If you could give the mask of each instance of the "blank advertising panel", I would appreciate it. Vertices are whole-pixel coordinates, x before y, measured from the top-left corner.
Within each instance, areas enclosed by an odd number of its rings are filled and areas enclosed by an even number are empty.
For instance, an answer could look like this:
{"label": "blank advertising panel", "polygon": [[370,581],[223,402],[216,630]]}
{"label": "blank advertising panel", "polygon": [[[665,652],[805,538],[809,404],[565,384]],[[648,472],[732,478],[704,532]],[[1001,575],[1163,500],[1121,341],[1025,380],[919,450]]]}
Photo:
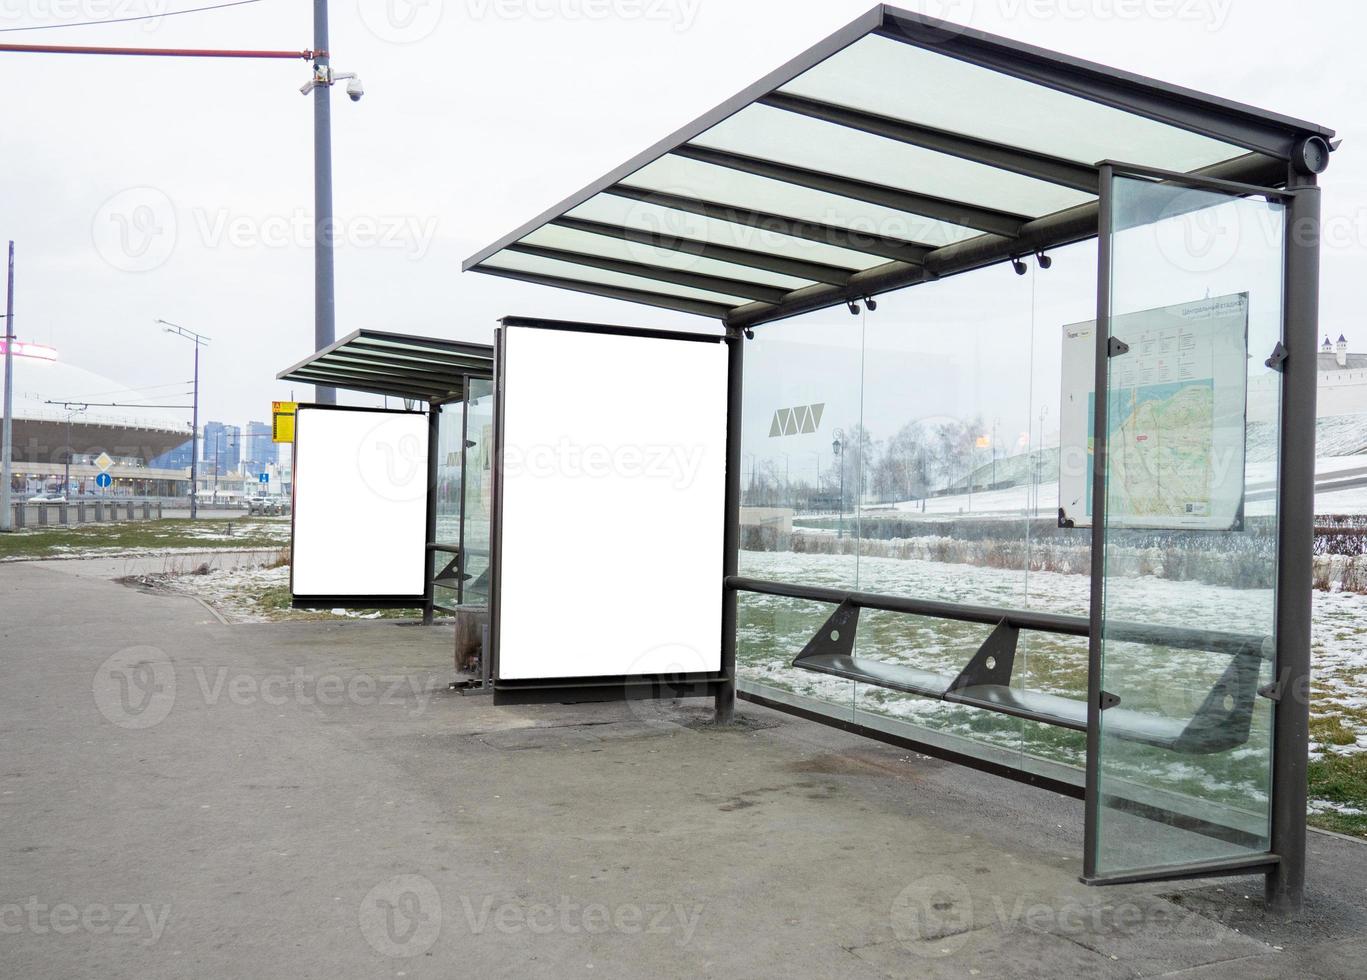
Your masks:
{"label": "blank advertising panel", "polygon": [[498,596],[498,676],[500,680],[651,675],[668,677],[720,670],[726,430],[727,352],[723,342],[510,326],[504,328],[502,357],[501,500]]}
{"label": "blank advertising panel", "polygon": [[305,405],[299,407],[295,423],[291,589],[296,602],[311,598],[346,600],[390,600],[411,598],[420,603],[425,590],[427,476],[429,431],[426,414]]}

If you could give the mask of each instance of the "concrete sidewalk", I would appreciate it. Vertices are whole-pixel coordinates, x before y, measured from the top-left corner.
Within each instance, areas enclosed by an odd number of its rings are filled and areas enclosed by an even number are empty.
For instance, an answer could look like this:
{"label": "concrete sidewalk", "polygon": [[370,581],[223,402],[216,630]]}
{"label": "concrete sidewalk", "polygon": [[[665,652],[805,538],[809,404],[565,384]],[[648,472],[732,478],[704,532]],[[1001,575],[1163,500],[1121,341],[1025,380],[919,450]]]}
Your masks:
{"label": "concrete sidewalk", "polygon": [[76,573],[69,563],[0,565],[0,644],[7,672],[0,694],[0,854],[0,974],[16,977],[809,977],[1362,977],[1367,967],[1367,846],[1312,834],[1309,909],[1298,923],[1267,922],[1260,913],[1261,879],[1090,890],[1078,884],[1081,804],[742,704],[742,724],[715,730],[704,704],[501,708],[450,692],[451,628],[359,621],[225,626],[191,598],[151,594]]}

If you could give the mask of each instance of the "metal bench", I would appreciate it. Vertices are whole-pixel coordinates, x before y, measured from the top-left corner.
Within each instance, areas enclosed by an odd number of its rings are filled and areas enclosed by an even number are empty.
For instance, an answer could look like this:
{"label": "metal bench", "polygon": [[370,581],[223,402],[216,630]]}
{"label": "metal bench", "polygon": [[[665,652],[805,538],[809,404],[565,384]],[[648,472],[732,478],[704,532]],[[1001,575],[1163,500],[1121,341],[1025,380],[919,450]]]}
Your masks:
{"label": "metal bench", "polygon": [[[1089,636],[1090,625],[1084,617],[936,602],[766,582],[738,577],[731,581],[738,590],[839,604],[836,609],[793,661],[796,668],[1074,730],[1088,730],[1088,704],[1083,700],[1012,686],[1017,640],[1022,629],[1077,636]],[[1109,640],[1205,651],[1230,657],[1228,664],[1191,718],[1181,719],[1120,707],[1120,697],[1101,692],[1102,730],[1105,735],[1189,754],[1208,754],[1231,749],[1248,741],[1257,696],[1262,662],[1271,657],[1271,637],[1144,624],[1111,623],[1105,632]],[[953,675],[853,655],[859,612],[864,607],[967,622],[994,624],[994,629],[959,674]]]}

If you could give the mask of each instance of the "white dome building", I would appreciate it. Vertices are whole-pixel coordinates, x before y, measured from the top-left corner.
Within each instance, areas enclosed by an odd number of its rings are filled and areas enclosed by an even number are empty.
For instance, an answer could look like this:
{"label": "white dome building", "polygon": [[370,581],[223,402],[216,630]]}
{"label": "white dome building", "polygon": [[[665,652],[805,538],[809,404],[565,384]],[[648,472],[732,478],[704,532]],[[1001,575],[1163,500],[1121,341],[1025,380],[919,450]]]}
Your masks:
{"label": "white dome building", "polygon": [[52,348],[18,342],[13,359],[13,492],[17,495],[61,488],[69,464],[71,494],[96,493],[95,477],[101,472],[94,460],[105,452],[114,461],[108,469],[113,483],[104,493],[112,495],[178,496],[188,492],[188,455],[185,467],[154,468],[149,463],[190,439],[190,410],[170,407],[189,404],[188,382],[139,391],[61,359]]}

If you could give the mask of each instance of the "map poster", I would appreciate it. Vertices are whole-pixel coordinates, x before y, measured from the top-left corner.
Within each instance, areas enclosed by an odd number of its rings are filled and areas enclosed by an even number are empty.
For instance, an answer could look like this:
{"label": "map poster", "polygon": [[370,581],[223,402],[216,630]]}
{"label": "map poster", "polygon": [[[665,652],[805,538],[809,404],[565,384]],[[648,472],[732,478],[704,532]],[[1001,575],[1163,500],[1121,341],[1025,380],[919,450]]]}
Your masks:
{"label": "map poster", "polygon": [[[1111,357],[1107,425],[1109,468],[1107,476],[1107,522],[1109,526],[1225,530],[1241,528],[1244,481],[1248,293],[1238,293],[1113,317],[1111,335],[1128,345],[1129,351]],[[1093,321],[1063,327],[1060,438],[1060,521],[1086,527],[1092,523],[1095,326]]]}

